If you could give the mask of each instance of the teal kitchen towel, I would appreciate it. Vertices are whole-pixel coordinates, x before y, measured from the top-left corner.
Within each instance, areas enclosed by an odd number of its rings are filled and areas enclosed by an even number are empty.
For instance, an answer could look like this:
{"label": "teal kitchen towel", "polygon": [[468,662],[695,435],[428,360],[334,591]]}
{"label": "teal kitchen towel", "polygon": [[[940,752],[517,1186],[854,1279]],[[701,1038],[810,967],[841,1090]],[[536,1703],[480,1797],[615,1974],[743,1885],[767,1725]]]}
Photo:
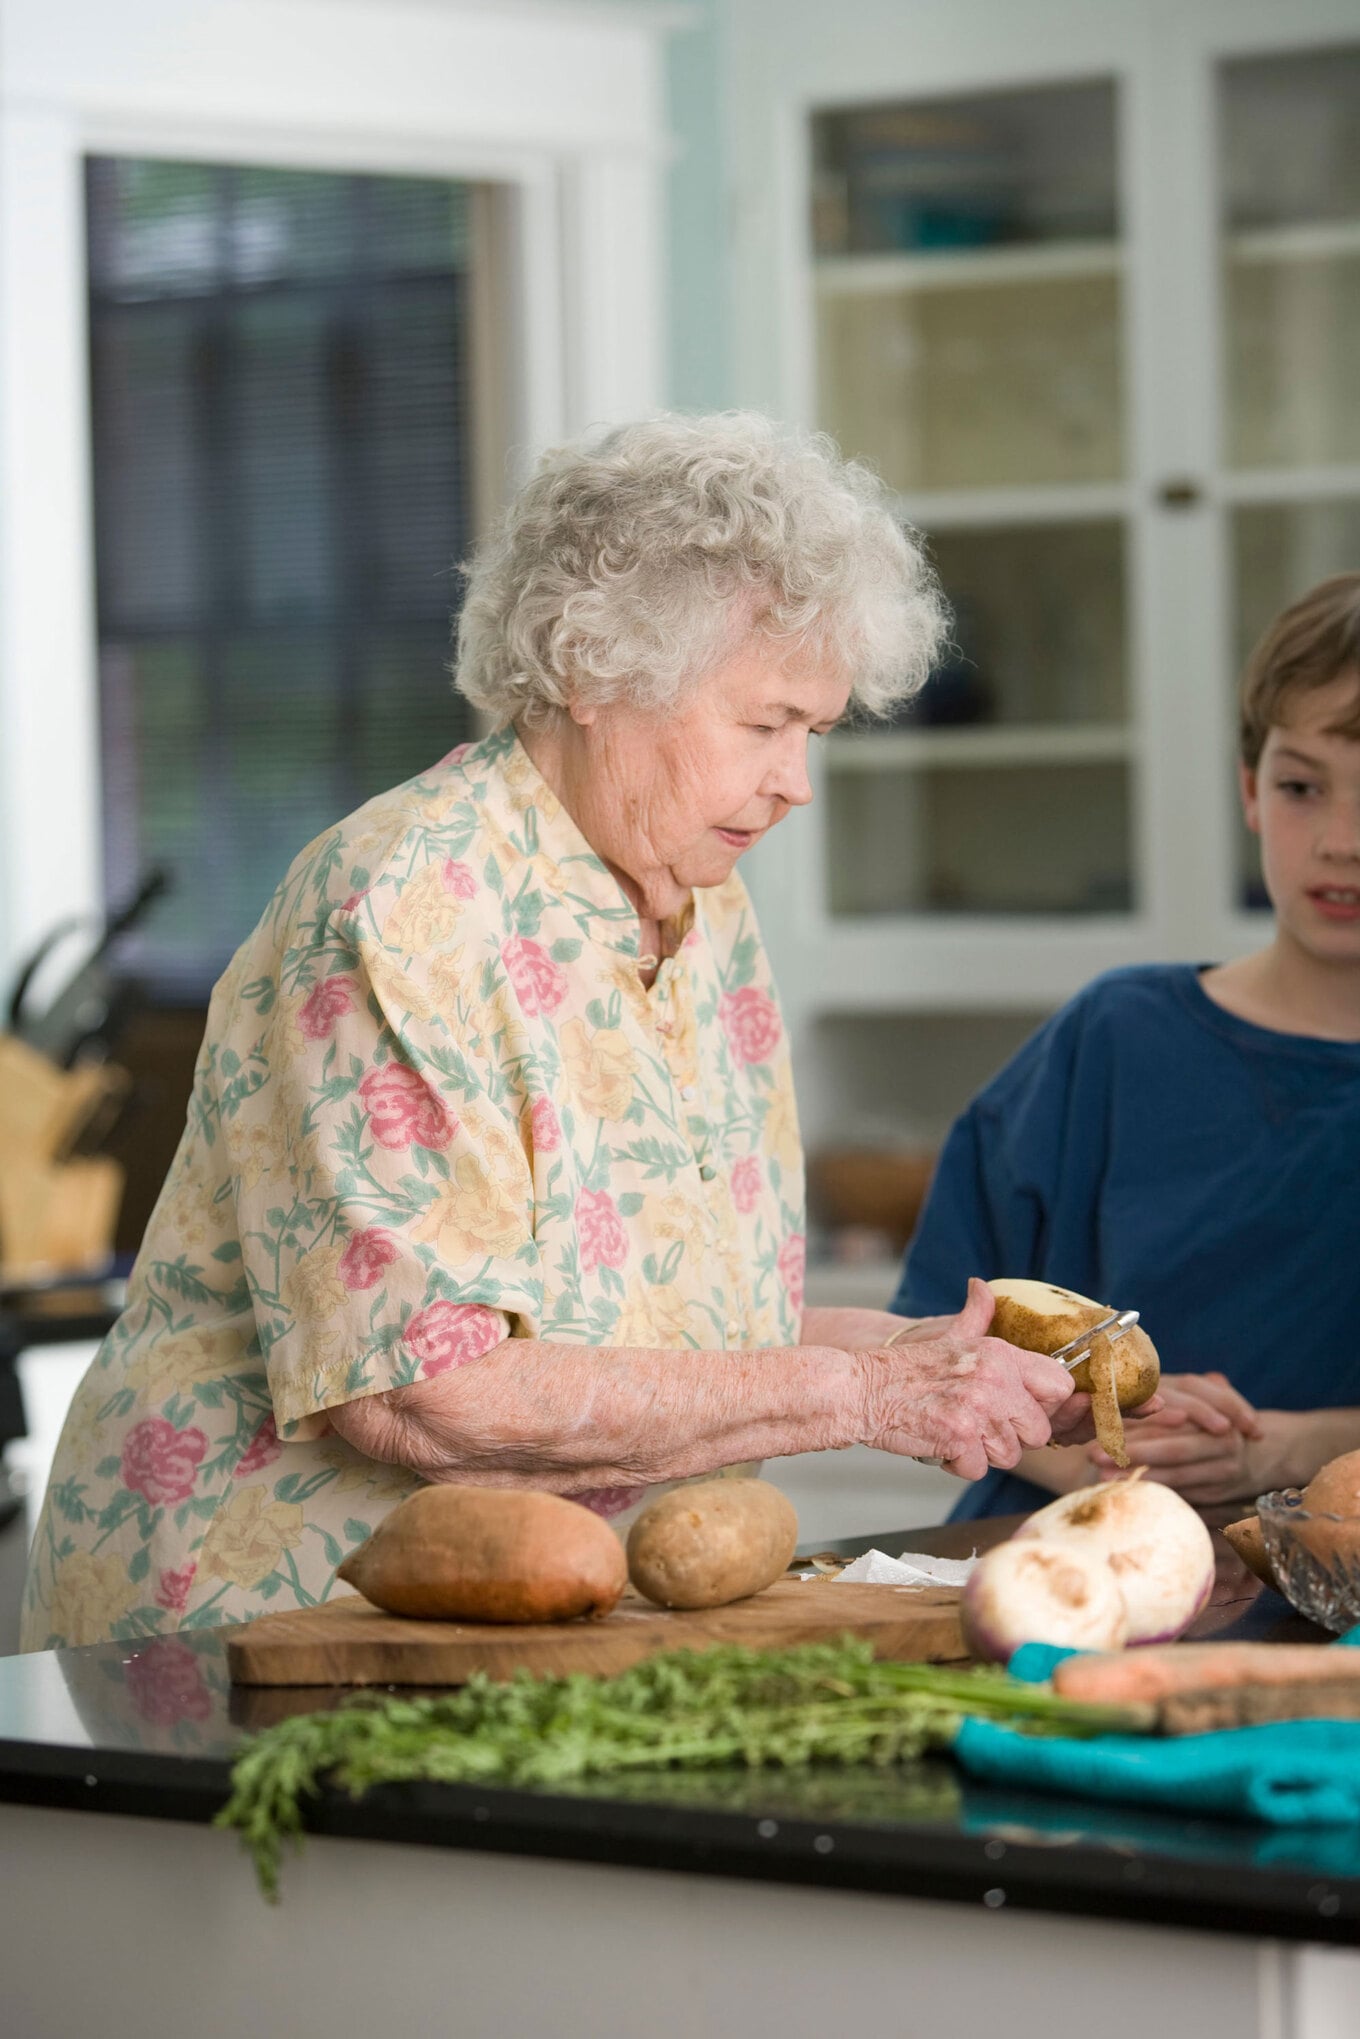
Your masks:
{"label": "teal kitchen towel", "polygon": [[1082,1740],[1027,1735],[987,1720],[966,1719],[953,1746],[958,1762],[969,1775],[986,1782],[1092,1798],[1237,1817],[1279,1826],[1300,1824],[1339,1825],[1360,1821],[1360,1723],[1313,1720],[1265,1725],[1167,1739],[1111,1736]]}

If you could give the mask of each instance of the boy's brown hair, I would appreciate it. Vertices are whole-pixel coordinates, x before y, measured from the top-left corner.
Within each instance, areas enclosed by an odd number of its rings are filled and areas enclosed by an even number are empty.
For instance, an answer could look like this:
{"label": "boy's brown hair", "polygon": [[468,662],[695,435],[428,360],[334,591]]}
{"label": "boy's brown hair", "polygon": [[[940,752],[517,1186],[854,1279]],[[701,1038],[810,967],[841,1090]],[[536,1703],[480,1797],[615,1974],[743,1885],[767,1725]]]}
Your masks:
{"label": "boy's brown hair", "polygon": [[1251,653],[1243,674],[1239,697],[1239,740],[1241,760],[1253,771],[1258,765],[1269,729],[1284,725],[1297,695],[1324,686],[1350,672],[1356,679],[1356,700],[1326,732],[1360,740],[1360,572],[1337,574],[1321,582],[1276,617]]}

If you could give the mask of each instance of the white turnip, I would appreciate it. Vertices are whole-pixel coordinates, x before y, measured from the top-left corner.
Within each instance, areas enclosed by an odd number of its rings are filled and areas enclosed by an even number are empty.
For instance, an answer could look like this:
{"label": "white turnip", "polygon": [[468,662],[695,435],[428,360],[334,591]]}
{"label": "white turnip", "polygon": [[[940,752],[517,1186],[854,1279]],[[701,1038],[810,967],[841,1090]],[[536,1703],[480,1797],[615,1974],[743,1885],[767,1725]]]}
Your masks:
{"label": "white turnip", "polygon": [[1178,1637],[1209,1600],[1216,1572],[1210,1533],[1196,1511],[1169,1487],[1143,1480],[1139,1471],[1129,1478],[1075,1490],[1034,1513],[1015,1534],[1016,1543],[1052,1541],[1066,1550],[1078,1539],[1110,1566],[1128,1609],[1128,1641],[1132,1644],[1166,1641]]}
{"label": "white turnip", "polygon": [[1006,1541],[983,1555],[969,1579],[962,1598],[963,1633],[971,1653],[982,1660],[1005,1663],[1021,1643],[1038,1642],[1094,1650],[1118,1649],[1127,1640],[1128,1616],[1119,1586],[1102,1552],[1080,1537],[1064,1541],[1055,1538]]}

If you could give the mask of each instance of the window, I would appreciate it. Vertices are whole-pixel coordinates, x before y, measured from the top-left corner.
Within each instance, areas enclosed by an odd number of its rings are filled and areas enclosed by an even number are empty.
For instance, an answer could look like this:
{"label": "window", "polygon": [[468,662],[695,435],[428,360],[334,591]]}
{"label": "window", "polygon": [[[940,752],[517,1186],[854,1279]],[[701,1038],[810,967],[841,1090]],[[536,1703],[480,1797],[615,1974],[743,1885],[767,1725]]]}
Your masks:
{"label": "window", "polygon": [[470,300],[477,189],[456,182],[102,158],[86,165],[106,892],[119,901],[149,864],[165,865],[175,884],[149,923],[141,963],[159,996],[199,1001],[260,913],[291,858],[316,833],[370,796],[426,767],[471,732],[466,708],[449,686],[449,622],[471,533]]}

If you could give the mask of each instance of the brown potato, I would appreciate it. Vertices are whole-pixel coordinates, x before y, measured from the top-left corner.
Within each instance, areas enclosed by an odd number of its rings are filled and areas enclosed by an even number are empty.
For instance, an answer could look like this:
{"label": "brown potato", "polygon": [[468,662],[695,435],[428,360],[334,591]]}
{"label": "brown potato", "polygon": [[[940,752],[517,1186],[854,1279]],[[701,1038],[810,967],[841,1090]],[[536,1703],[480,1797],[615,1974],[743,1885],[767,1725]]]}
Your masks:
{"label": "brown potato", "polygon": [[[1005,1278],[988,1282],[997,1304],[990,1332],[1028,1350],[1052,1352],[1112,1314],[1112,1307],[1049,1283]],[[1091,1362],[1107,1349],[1115,1360],[1115,1385],[1119,1408],[1125,1411],[1138,1407],[1156,1393],[1161,1368],[1155,1346],[1141,1327],[1133,1326],[1114,1341],[1104,1334],[1093,1341],[1091,1358],[1072,1371],[1075,1385],[1083,1392],[1092,1392]]]}
{"label": "brown potato", "polygon": [[749,1478],[722,1478],[679,1487],[655,1500],[635,1521],[628,1537],[627,1557],[630,1579],[639,1592],[662,1607],[693,1609],[719,1606],[752,1595],[772,1583],[787,1569],[797,1542],[797,1514],[786,1496],[771,1483]]}
{"label": "brown potato", "polygon": [[1276,1583],[1269,1556],[1264,1543],[1258,1516],[1254,1514],[1222,1528],[1221,1534],[1249,1570],[1266,1586],[1275,1587]]}
{"label": "brown potato", "polygon": [[628,1579],[622,1543],[605,1521],[580,1504],[548,1493],[459,1485],[437,1485],[422,1488],[399,1504],[340,1567],[337,1575],[386,1612],[416,1617],[514,1624],[565,1621],[584,1615],[603,1617],[615,1606]]}
{"label": "brown potato", "polygon": [[[1098,1441],[1119,1465],[1127,1465],[1120,1412],[1138,1408],[1156,1392],[1161,1374],[1156,1347],[1141,1327],[1134,1326],[1113,1340],[1103,1333],[1092,1340],[1090,1357],[1071,1370],[1076,1389],[1092,1394]],[[988,1282],[997,1303],[990,1333],[1026,1350],[1054,1352],[1113,1314],[1111,1307],[1050,1283],[1024,1279],[1001,1278]],[[1110,1369],[1113,1373],[1113,1399],[1110,1393]]]}

